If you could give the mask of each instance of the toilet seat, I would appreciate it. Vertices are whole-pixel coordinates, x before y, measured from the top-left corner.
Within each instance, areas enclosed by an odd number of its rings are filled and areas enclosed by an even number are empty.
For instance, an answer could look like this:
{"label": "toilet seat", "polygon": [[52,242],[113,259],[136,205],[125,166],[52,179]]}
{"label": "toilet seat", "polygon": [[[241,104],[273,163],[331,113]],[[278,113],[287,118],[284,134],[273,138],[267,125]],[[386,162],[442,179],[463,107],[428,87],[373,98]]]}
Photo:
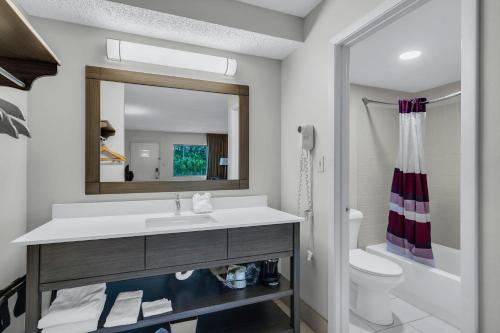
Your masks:
{"label": "toilet seat", "polygon": [[403,271],[401,267],[397,264],[385,258],[375,255],[369,253],[360,249],[351,249],[350,254],[349,261],[350,267],[356,270],[372,275],[384,277],[397,277],[403,275]]}

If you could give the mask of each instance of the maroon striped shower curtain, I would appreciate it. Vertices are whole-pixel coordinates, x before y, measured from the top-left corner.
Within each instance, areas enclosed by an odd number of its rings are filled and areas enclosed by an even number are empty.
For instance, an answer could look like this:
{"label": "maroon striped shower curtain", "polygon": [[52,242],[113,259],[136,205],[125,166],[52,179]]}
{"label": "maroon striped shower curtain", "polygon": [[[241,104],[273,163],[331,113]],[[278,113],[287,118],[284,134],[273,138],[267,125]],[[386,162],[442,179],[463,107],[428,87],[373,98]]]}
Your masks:
{"label": "maroon striped shower curtain", "polygon": [[399,147],[397,163],[394,172],[390,197],[390,207],[387,234],[387,247],[389,251],[408,257],[425,264],[433,266],[434,260],[431,245],[431,227],[429,209],[429,199],[426,175],[424,165],[424,153],[423,148],[424,144],[426,109],[425,98],[409,100],[399,100]]}

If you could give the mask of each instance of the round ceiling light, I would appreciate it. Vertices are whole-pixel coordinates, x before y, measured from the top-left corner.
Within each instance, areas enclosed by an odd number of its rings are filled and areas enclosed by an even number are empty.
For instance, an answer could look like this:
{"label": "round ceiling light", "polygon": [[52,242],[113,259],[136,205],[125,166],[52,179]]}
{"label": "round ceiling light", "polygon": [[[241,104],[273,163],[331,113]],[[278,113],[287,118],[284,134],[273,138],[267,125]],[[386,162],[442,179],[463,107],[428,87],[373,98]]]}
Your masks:
{"label": "round ceiling light", "polygon": [[417,50],[412,50],[410,51],[405,52],[401,54],[400,54],[399,58],[402,60],[411,60],[417,58],[421,56],[422,52]]}

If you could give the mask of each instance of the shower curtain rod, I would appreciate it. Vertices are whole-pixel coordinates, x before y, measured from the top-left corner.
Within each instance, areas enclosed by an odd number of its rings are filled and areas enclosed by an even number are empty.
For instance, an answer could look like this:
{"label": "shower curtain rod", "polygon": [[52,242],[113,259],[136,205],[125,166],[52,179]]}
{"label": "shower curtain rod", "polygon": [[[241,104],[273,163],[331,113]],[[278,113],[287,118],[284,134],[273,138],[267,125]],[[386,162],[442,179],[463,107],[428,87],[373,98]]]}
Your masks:
{"label": "shower curtain rod", "polygon": [[[430,100],[427,101],[423,104],[429,104],[438,102],[442,101],[461,95],[461,91],[458,91],[451,94],[445,96]],[[381,104],[385,105],[396,106],[400,105],[397,103],[393,103],[368,99],[367,97],[363,97],[362,100],[366,107],[371,103]]]}

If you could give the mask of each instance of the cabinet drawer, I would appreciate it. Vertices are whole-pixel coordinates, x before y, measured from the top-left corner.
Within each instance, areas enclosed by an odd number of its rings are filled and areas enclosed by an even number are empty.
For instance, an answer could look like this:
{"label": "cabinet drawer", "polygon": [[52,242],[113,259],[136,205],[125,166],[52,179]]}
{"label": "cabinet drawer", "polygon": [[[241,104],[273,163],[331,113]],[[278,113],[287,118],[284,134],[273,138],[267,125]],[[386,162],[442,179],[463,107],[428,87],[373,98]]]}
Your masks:
{"label": "cabinet drawer", "polygon": [[40,261],[40,279],[41,283],[69,280],[89,277],[120,273],[136,271],[144,269],[144,237],[134,237],[130,238],[126,238],[99,240],[43,245],[41,246]]}
{"label": "cabinet drawer", "polygon": [[293,224],[283,224],[270,226],[228,229],[228,258],[235,258],[280,252],[291,251],[293,250]]}
{"label": "cabinet drawer", "polygon": [[148,269],[190,264],[227,259],[227,230],[204,231],[172,234],[146,236],[146,268]]}

